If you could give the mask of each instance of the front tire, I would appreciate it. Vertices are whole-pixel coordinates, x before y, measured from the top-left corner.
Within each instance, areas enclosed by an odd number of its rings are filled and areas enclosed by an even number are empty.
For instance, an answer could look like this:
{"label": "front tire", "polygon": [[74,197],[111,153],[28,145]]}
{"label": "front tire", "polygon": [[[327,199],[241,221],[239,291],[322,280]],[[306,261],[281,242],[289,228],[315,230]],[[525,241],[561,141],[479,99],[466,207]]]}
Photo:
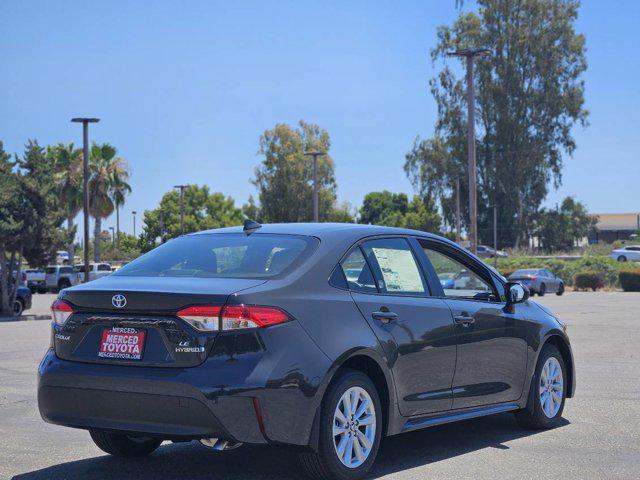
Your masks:
{"label": "front tire", "polygon": [[627,260],[626,256],[622,255],[617,258],[618,262],[626,262]]}
{"label": "front tire", "polygon": [[370,378],[361,372],[349,369],[341,372],[333,381],[324,396],[321,408],[318,452],[300,452],[299,457],[301,465],[309,477],[316,479],[355,480],[361,478],[369,471],[375,460],[381,439],[382,427],[382,415],[379,395]]}
{"label": "front tire", "polygon": [[538,294],[540,297],[544,296],[546,292],[546,286],[543,282],[540,286],[540,288]]}
{"label": "front tire", "polygon": [[556,293],[557,296],[562,296],[565,290],[564,284],[561,283]]}
{"label": "front tire", "polygon": [[105,452],[113,456],[130,458],[146,456],[150,454],[159,447],[163,440],[149,437],[136,437],[97,430],[90,430],[91,438],[98,447]]}
{"label": "front tire", "polygon": [[550,429],[558,426],[561,420],[566,397],[567,383],[566,368],[561,354],[554,345],[546,344],[541,351],[531,385],[527,407],[515,413],[516,419],[523,428],[537,430]]}

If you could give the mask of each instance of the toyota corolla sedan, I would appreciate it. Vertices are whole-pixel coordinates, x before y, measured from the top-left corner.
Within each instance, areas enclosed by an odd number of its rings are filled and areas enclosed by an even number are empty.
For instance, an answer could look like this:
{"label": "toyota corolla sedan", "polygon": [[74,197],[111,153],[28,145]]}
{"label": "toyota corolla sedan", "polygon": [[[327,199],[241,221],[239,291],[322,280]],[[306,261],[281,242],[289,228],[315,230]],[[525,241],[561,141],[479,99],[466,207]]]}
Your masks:
{"label": "toyota corolla sedan", "polygon": [[[575,371],[571,347],[563,324],[553,313],[529,299],[527,287],[506,281],[476,257],[444,238],[416,231],[365,225],[327,224],[258,224],[246,221],[245,226],[200,232],[171,240],[107,277],[63,290],[53,305],[52,343],[39,366],[38,406],[45,422],[88,430],[95,444],[110,455],[133,457],[150,454],[164,441],[193,441],[220,451],[248,444],[268,444],[297,449],[305,473],[314,478],[355,479],[363,477],[375,461],[382,437],[451,422],[511,411],[524,428],[547,429],[559,425],[566,399],[575,393]],[[462,288],[442,283],[441,278],[457,278],[462,273],[469,278]]]}

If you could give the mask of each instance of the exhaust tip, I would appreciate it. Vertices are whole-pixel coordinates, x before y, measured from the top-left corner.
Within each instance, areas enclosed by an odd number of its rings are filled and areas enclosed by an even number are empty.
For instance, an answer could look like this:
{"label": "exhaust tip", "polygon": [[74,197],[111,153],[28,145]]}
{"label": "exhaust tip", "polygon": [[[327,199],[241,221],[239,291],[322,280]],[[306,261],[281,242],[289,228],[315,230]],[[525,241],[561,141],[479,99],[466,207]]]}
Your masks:
{"label": "exhaust tip", "polygon": [[223,451],[232,450],[239,447],[243,445],[242,443],[238,443],[223,439],[217,438],[204,438],[199,440],[199,443],[206,448],[211,449],[218,451]]}

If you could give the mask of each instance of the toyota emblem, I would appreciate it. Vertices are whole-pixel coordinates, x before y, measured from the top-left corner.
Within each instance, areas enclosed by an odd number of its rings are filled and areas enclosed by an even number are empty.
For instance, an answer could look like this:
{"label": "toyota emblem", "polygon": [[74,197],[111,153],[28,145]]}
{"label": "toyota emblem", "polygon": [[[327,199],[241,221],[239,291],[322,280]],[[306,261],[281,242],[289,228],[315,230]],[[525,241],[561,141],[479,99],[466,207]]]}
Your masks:
{"label": "toyota emblem", "polygon": [[114,307],[118,308],[122,308],[126,305],[127,301],[125,296],[121,294],[117,294],[112,297],[112,303]]}

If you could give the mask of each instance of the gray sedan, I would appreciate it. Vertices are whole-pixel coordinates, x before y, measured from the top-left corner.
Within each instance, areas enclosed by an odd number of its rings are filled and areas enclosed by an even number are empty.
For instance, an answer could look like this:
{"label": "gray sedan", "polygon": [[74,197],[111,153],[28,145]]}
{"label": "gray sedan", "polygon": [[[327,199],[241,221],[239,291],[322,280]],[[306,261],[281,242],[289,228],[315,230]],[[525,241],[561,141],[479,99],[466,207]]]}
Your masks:
{"label": "gray sedan", "polygon": [[528,287],[532,295],[537,293],[538,295],[543,296],[547,293],[555,293],[560,296],[564,293],[565,287],[563,280],[548,270],[543,268],[537,269],[524,269],[515,271],[509,276],[509,280],[518,282]]}

